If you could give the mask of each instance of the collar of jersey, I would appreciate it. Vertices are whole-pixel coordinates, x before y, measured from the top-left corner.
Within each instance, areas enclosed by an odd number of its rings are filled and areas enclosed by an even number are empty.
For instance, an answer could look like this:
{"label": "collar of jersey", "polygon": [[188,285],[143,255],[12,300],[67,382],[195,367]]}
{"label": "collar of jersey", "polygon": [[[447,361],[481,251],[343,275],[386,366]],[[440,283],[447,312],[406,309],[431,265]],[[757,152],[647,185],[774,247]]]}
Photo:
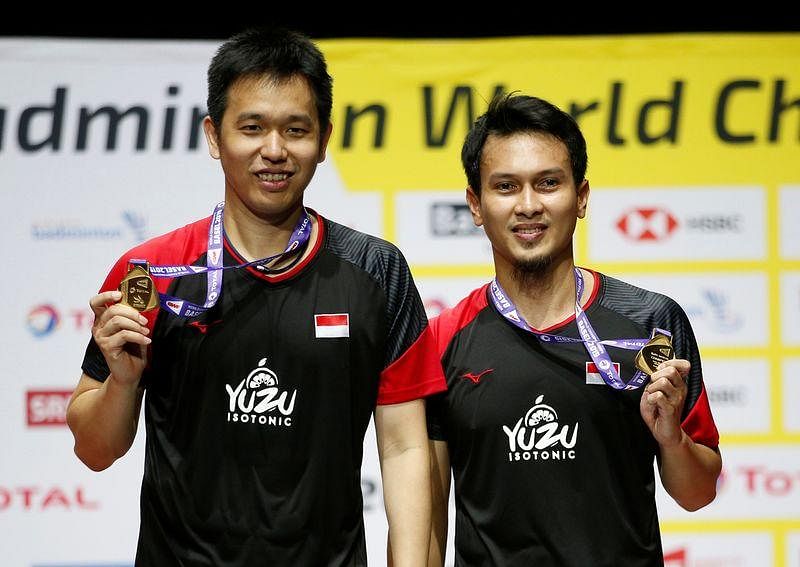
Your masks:
{"label": "collar of jersey", "polygon": [[[266,274],[252,266],[245,268],[249,273],[257,278],[270,283],[279,283],[285,281],[294,277],[301,273],[304,269],[317,255],[321,247],[325,237],[325,225],[323,217],[312,209],[306,207],[307,211],[317,220],[317,232],[316,239],[310,244],[312,248],[308,256],[285,271],[275,274]],[[226,251],[233,257],[236,262],[243,263],[247,262],[235,249],[226,236],[224,239],[224,246]]]}
{"label": "collar of jersey", "polygon": [[[584,269],[592,274],[594,285],[591,294],[584,305],[582,307],[584,311],[587,311],[593,304],[598,294],[601,284],[601,280],[598,273],[585,267]],[[555,324],[543,329],[532,328],[533,331],[537,333],[550,333],[563,327],[575,320],[575,315],[574,312],[570,316]]]}

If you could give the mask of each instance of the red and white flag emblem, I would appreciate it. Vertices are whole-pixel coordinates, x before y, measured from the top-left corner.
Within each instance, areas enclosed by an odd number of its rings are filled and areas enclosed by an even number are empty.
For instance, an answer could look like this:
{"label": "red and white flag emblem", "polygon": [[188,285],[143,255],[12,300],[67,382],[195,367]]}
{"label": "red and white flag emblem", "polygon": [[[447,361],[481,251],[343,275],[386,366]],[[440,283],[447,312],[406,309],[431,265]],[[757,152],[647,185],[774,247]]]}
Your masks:
{"label": "red and white flag emblem", "polygon": [[[605,384],[605,382],[602,375],[597,367],[594,362],[585,362],[586,374],[586,384]],[[618,376],[620,372],[620,364],[615,362],[613,364]]]}
{"label": "red and white flag emblem", "polygon": [[315,334],[316,338],[332,338],[349,337],[349,313],[342,313],[338,314],[314,314],[315,324]]}

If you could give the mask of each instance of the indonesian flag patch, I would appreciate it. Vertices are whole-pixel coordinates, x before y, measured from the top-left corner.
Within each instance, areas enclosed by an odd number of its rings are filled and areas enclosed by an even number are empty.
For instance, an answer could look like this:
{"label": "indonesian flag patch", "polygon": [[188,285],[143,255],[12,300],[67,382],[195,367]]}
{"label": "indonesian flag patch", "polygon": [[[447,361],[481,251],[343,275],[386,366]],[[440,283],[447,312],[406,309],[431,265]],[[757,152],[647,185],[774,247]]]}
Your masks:
{"label": "indonesian flag patch", "polygon": [[349,337],[349,313],[340,313],[338,314],[314,314],[315,334],[316,338],[334,338]]}
{"label": "indonesian flag patch", "polygon": [[[595,384],[604,385],[605,383],[602,376],[594,362],[585,362],[586,374],[586,384]],[[620,364],[615,362],[613,364],[616,371],[618,376],[620,372]]]}

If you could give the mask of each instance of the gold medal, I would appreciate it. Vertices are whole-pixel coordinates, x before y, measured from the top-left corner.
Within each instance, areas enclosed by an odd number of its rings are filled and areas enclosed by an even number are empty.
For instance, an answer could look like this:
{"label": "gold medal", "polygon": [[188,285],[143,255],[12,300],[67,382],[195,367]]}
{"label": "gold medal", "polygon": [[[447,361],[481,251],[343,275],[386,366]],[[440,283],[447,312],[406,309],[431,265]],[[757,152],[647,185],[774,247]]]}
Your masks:
{"label": "gold medal", "polygon": [[636,367],[649,376],[653,374],[661,363],[675,358],[674,350],[671,344],[670,338],[661,334],[656,334],[640,351],[636,356],[635,361]]}
{"label": "gold medal", "polygon": [[158,296],[153,279],[148,274],[147,263],[144,266],[136,264],[122,280],[118,289],[122,292],[122,298],[120,303],[128,305],[141,312],[154,308],[158,305]]}

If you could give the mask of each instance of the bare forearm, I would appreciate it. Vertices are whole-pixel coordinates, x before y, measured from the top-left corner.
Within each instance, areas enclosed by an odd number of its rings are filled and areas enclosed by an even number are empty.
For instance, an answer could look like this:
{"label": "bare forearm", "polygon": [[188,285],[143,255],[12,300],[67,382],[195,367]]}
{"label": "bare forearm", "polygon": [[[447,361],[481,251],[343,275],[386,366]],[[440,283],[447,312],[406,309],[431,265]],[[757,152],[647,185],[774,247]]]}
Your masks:
{"label": "bare forearm", "polygon": [[429,454],[427,444],[410,447],[383,459],[382,470],[385,506],[389,525],[389,534],[394,567],[415,566],[426,565],[429,546],[431,509],[430,498]]}
{"label": "bare forearm", "polygon": [[429,446],[431,457],[431,503],[432,507],[431,520],[431,537],[428,561],[428,567],[443,567],[446,556],[450,478],[449,452],[446,443],[442,441],[430,441]]}
{"label": "bare forearm", "polygon": [[687,510],[692,511],[699,509],[713,501],[716,495],[716,482],[721,470],[721,459],[720,454],[708,447],[696,443],[684,432],[679,443],[671,447],[660,447],[660,473],[663,484],[666,490],[678,504]]}
{"label": "bare forearm", "polygon": [[120,384],[111,375],[100,387],[81,390],[81,386],[88,378],[83,378],[75,395],[68,406],[67,421],[75,439],[75,453],[91,470],[103,470],[128,451],[136,434],[141,395],[136,384]]}

